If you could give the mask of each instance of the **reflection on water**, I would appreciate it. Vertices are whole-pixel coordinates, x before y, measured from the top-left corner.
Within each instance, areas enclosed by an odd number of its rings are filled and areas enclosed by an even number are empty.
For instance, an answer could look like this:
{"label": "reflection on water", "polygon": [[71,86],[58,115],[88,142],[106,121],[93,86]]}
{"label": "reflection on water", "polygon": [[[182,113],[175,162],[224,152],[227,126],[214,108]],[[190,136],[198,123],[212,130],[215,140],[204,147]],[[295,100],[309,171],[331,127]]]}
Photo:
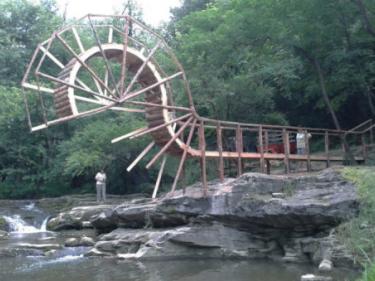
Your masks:
{"label": "reflection on water", "polygon": [[[234,261],[212,260],[189,260],[150,262],[121,262],[110,259],[90,258],[84,258],[72,255],[52,259],[40,258],[11,258],[1,259],[0,268],[0,280],[23,281],[29,280],[48,281],[124,281],[207,281],[211,280],[220,281],[295,281],[299,281],[301,275],[310,272],[314,272],[314,268],[306,266],[284,265],[266,261]],[[352,273],[341,270],[335,273],[335,281],[355,280]]]}

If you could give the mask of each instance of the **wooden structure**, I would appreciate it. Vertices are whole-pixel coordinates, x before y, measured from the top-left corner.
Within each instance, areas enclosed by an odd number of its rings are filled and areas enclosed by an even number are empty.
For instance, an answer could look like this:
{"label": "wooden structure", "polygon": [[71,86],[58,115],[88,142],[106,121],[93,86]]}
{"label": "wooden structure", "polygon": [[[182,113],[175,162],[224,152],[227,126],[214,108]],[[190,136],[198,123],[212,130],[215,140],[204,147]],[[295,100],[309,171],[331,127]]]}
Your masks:
{"label": "wooden structure", "polygon": [[[180,156],[180,161],[172,187],[172,192],[176,189],[186,160],[192,157],[200,160],[204,195],[207,191],[207,161],[214,160],[217,165],[219,178],[223,181],[226,161],[236,162],[237,175],[241,175],[244,171],[246,161],[257,161],[261,172],[271,172],[271,160],[277,160],[284,163],[286,173],[291,172],[291,161],[302,161],[307,163],[307,170],[311,170],[311,163],[316,161],[325,162],[327,167],[333,162],[344,162],[343,152],[336,155],[330,153],[330,149],[339,144],[340,137],[344,135],[348,138],[358,139],[362,147],[361,154],[354,157],[358,161],[366,161],[368,144],[373,143],[373,121],[368,121],[349,131],[240,123],[214,120],[202,117],[197,114],[184,70],[174,54],[163,38],[152,30],[135,19],[128,16],[87,15],[76,24],[67,26],[55,32],[44,42],[37,47],[21,83],[24,89],[27,114],[31,131],[35,131],[68,121],[89,116],[110,110],[144,114],[147,126],[113,139],[113,143],[128,139],[135,139],[145,135],[151,135],[153,140],[128,167],[129,172],[147,154],[155,147],[160,148],[147,165],[148,169],[161,159],[160,170],[153,195],[156,196],[168,155]],[[39,94],[41,122],[34,127],[28,99],[30,90]],[[295,148],[291,145],[298,130],[303,130],[305,134],[306,155],[294,154]],[[311,140],[321,139],[320,145],[324,148],[324,153],[311,153],[308,134],[313,136]],[[280,141],[278,147],[283,149],[278,151],[271,149],[274,136],[278,136]],[[208,146],[206,142],[207,134],[216,136],[216,143]],[[249,149],[247,143],[249,138],[255,140],[256,149]],[[226,139],[232,139],[234,144],[230,146],[226,145]]]}

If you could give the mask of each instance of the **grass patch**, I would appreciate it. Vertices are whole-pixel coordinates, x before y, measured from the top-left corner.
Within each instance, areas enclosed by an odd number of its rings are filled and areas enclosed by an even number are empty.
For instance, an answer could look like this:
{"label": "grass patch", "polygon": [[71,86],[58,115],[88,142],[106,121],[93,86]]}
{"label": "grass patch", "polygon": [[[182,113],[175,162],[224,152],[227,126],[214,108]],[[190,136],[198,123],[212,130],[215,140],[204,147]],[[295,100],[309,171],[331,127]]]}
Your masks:
{"label": "grass patch", "polygon": [[358,193],[360,200],[360,211],[358,217],[357,217],[346,223],[341,225],[338,229],[338,239],[347,246],[348,249],[358,262],[367,268],[365,272],[366,276],[360,280],[367,281],[375,281],[375,266],[367,266],[375,261],[375,167],[349,167],[342,170],[342,173],[345,179],[354,183],[358,188]]}

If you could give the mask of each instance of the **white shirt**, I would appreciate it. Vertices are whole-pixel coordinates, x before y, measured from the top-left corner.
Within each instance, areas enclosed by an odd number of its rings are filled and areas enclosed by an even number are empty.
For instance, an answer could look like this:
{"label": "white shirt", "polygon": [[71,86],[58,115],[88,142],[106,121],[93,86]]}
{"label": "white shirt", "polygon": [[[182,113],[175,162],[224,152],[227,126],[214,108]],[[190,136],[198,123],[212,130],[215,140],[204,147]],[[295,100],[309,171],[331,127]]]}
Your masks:
{"label": "white shirt", "polygon": [[106,174],[104,173],[98,172],[95,177],[96,183],[99,184],[104,184],[106,180]]}
{"label": "white shirt", "polygon": [[[297,148],[305,148],[306,143],[305,140],[305,133],[297,133],[296,136]],[[311,138],[311,134],[309,132],[307,135],[307,138]]]}

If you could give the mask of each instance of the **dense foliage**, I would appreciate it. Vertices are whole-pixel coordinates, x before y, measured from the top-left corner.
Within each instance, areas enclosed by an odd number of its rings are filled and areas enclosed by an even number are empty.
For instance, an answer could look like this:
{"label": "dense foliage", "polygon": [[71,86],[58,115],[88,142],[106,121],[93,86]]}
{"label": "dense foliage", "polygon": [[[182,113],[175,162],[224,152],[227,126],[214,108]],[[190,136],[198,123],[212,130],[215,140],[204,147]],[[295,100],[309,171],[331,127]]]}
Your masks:
{"label": "dense foliage", "polygon": [[[375,112],[374,98],[375,84],[375,2],[367,0],[184,0],[181,7],[172,10],[173,16],[171,22],[162,29],[187,72],[196,105],[201,115],[234,121],[300,125],[320,127],[335,127],[349,128],[373,116]],[[26,65],[37,44],[49,36],[63,22],[52,0],[44,0],[38,4],[25,0],[2,0],[0,4],[0,133],[0,197],[32,197],[93,190],[93,176],[96,170],[103,167],[107,170],[110,191],[115,193],[150,192],[150,182],[156,178],[156,170],[146,171],[141,164],[130,174],[126,173],[125,168],[147,142],[129,142],[111,145],[110,141],[119,131],[126,132],[139,127],[142,121],[131,115],[118,116],[110,113],[60,126],[38,133],[30,134],[26,124],[21,92],[19,85]],[[198,173],[192,164],[187,171],[187,178],[192,182]],[[166,174],[172,174],[176,165],[171,164]],[[167,176],[165,180],[168,185],[171,179]]]}

